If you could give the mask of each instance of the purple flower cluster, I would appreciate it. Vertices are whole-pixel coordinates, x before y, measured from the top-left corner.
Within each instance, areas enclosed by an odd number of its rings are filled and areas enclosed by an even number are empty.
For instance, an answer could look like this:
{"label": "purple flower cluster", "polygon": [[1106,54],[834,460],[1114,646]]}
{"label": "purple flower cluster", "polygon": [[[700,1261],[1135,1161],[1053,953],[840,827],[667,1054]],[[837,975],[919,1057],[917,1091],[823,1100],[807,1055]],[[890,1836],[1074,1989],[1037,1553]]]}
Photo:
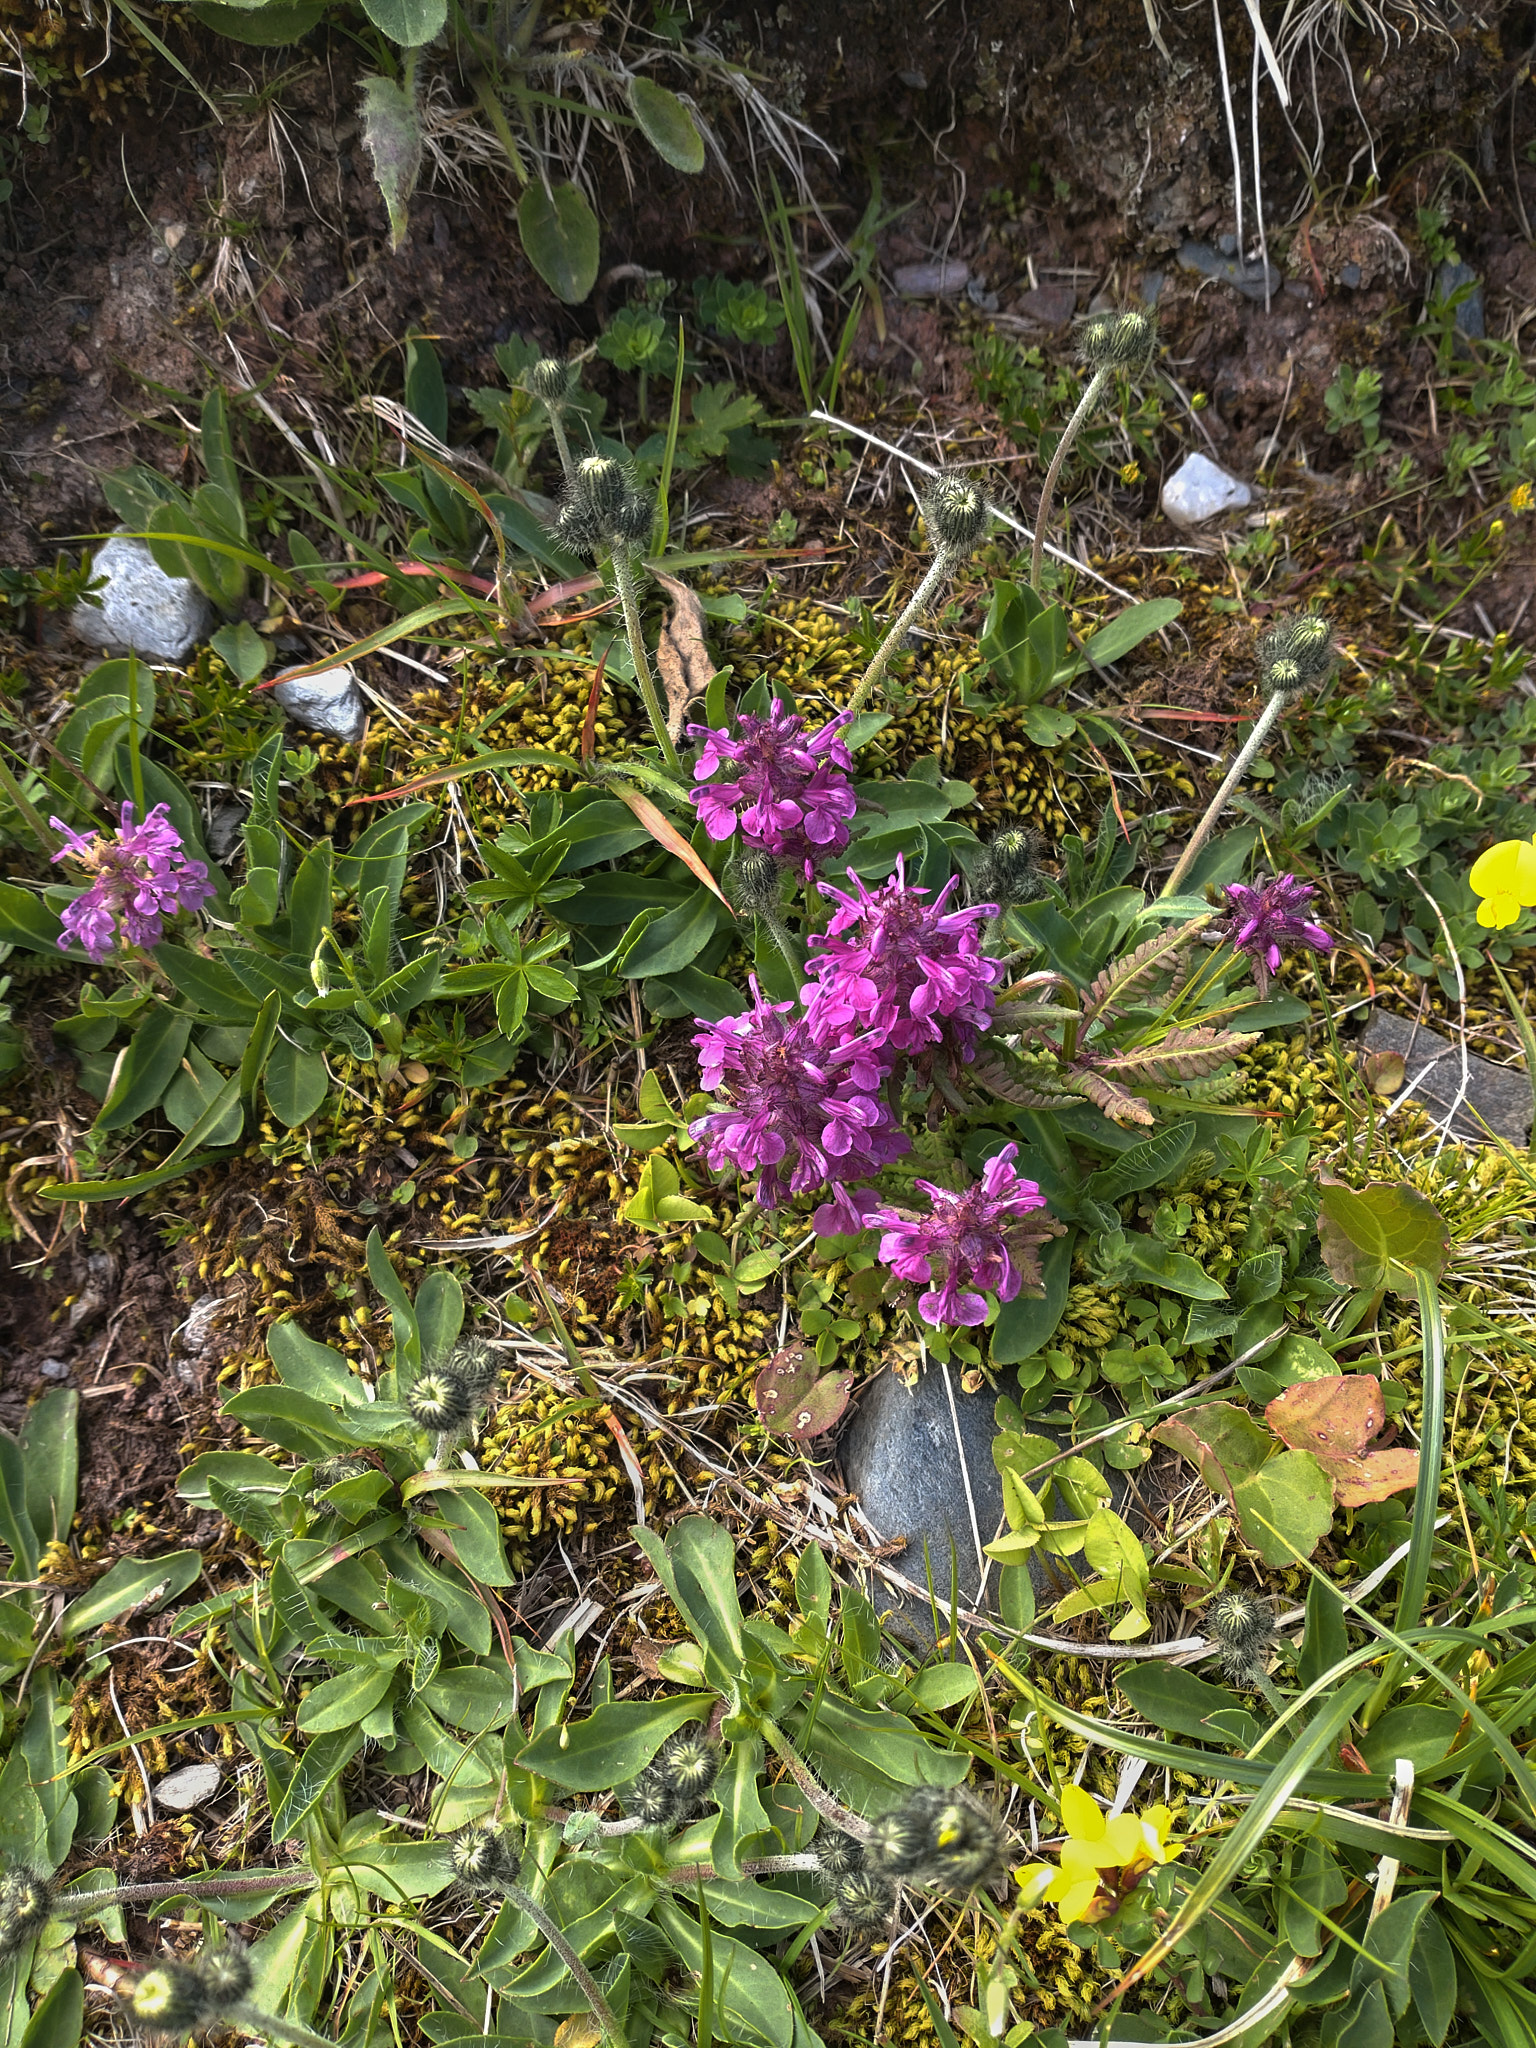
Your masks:
{"label": "purple flower cluster", "polygon": [[[849,843],[849,826],[858,805],[847,775],[853,764],[835,719],[807,738],[803,718],[776,699],[768,717],[743,713],[736,739],[724,730],[691,724],[688,735],[705,743],[694,769],[695,780],[709,785],[689,793],[711,839],[729,838],[739,827],[747,844],[803,865],[808,872],[818,859],[841,853]],[[709,782],[725,764],[735,769],[734,780]]]}
{"label": "purple flower cluster", "polygon": [[54,816],[49,821],[69,842],[51,858],[77,862],[93,878],[89,887],[63,910],[60,949],[77,942],[95,964],[105,962],[119,943],[152,947],[162,938],[162,920],[180,909],[195,910],[216,893],[203,863],[186,859],[182,839],[170,822],[166,804],[155,805],[141,823],[134,824],[134,804],[125,801],[114,837],[101,832],[81,836]]}
{"label": "purple flower cluster", "polygon": [[855,875],[853,895],[823,883],[822,892],[840,905],[806,969],[811,981],[803,992],[812,1033],[819,1044],[831,1044],[852,1029],[873,1035],[882,1048],[913,1056],[946,1042],[961,1062],[974,1057],[978,1033],[990,1022],[996,985],[1006,973],[1002,963],[981,953],[981,928],[998,909],[993,903],[946,910],[957,881],[952,877],[930,904],[927,890],[907,884],[900,858],[895,875],[873,892]]}
{"label": "purple flower cluster", "polygon": [[980,1181],[957,1193],[921,1179],[915,1183],[930,1199],[930,1215],[916,1218],[893,1209],[874,1209],[864,1220],[883,1232],[877,1255],[903,1281],[928,1284],[918,1301],[919,1312],[931,1325],[978,1326],[986,1320],[987,1304],[982,1290],[995,1292],[1002,1303],[1015,1299],[1024,1281],[1011,1255],[1007,1229],[1012,1222],[1047,1205],[1038,1185],[1020,1177],[1012,1165],[1018,1146],[1009,1144],[987,1162]]}
{"label": "purple flower cluster", "polygon": [[1226,939],[1235,950],[1249,956],[1260,997],[1267,993],[1269,978],[1280,969],[1283,950],[1304,946],[1320,954],[1331,950],[1335,941],[1327,930],[1304,916],[1317,892],[1312,886],[1297,882],[1293,874],[1284,874],[1257,888],[1239,884],[1226,886],[1227,911],[1211,927],[1213,934]]}
{"label": "purple flower cluster", "polygon": [[[884,1073],[869,1037],[855,1037],[829,1049],[816,1045],[806,1018],[793,1015],[795,1004],[766,1002],[753,977],[753,1008],[702,1027],[692,1040],[699,1050],[703,1087],[711,1093],[728,1086],[732,1104],[699,1117],[691,1127],[711,1169],[758,1175],[754,1198],[764,1209],[776,1208],[788,1197],[832,1185],[834,1209],[844,1212],[844,1183],[866,1179],[910,1148],[878,1092]],[[860,1228],[860,1210],[848,1204],[846,1228]]]}

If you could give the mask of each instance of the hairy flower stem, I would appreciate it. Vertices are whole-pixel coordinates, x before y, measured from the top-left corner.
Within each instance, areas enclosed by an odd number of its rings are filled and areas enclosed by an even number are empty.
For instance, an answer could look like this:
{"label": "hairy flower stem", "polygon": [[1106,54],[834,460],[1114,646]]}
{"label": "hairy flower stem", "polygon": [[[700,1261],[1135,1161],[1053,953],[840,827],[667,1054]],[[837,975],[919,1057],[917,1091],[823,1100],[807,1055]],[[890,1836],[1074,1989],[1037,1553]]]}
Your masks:
{"label": "hairy flower stem", "polygon": [[940,586],[954,570],[959,557],[951,550],[940,548],[904,610],[893,624],[875,653],[844,709],[843,716],[848,719],[861,711],[882,679],[893,653],[898,650],[911,626],[930,606]]}
{"label": "hairy flower stem", "polygon": [[611,558],[622,605],[627,637],[638,686],[656,739],[668,769],[680,779],[683,773],[679,758],[668,732],[644,640],[640,618],[633,552],[623,544],[614,546]]}
{"label": "hairy flower stem", "polygon": [[229,2018],[253,2032],[295,2044],[297,2048],[335,2048],[334,2042],[294,2020],[276,2017],[243,2003],[230,2007]]}
{"label": "hairy flower stem", "polygon": [[768,931],[790,970],[797,993],[805,977],[805,960],[783,920],[776,915],[759,911],[757,915]]}
{"label": "hairy flower stem", "polygon": [[[743,1877],[757,1877],[818,1870],[820,1866],[818,1857],[813,1850],[740,1861],[738,1867]],[[663,1873],[663,1881],[674,1888],[715,1881],[719,1875],[713,1865],[707,1863],[684,1866]]]}
{"label": "hairy flower stem", "polygon": [[557,406],[549,406],[546,410],[551,432],[554,439],[565,479],[568,486],[574,481],[574,464],[561,412]]}
{"label": "hairy flower stem", "polygon": [[627,2048],[626,2035],[598,1984],[550,1915],[520,1885],[505,1882],[501,1887],[507,1901],[531,1920],[563,1963],[580,1989],[611,2048]]}
{"label": "hairy flower stem", "polygon": [[174,1898],[199,1900],[268,1895],[314,1883],[314,1874],[306,1868],[280,1874],[240,1878],[148,1882],[86,1893],[61,1894],[53,1907],[58,1918],[80,1919],[107,1907],[142,1906]]}
{"label": "hairy flower stem", "polygon": [[1045,478],[1036,514],[1030,576],[1031,587],[1039,593],[1045,539],[1053,496],[1065,458],[1090,411],[1096,403],[1111,373],[1109,366],[1104,365],[1094,371],[1057,445]]}
{"label": "hairy flower stem", "polygon": [[784,1763],[800,1788],[822,1816],[861,1843],[871,1840],[874,1831],[869,1823],[844,1807],[820,1784],[795,1751],[785,1735],[774,1723],[764,1720],[761,1732],[767,1744]]}
{"label": "hairy flower stem", "polygon": [[1275,725],[1286,700],[1286,694],[1278,693],[1271,697],[1191,837],[1160,894],[1163,899],[1177,892],[1253,759]]}

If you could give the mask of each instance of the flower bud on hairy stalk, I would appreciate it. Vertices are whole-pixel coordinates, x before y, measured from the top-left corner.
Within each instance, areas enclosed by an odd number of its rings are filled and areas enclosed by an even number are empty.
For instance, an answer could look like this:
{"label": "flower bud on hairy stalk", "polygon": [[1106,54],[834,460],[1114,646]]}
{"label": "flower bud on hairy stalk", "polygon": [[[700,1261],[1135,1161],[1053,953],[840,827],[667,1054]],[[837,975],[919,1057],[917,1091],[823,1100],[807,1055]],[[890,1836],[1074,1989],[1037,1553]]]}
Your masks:
{"label": "flower bud on hairy stalk", "polygon": [[0,1875],[0,1962],[17,1953],[40,1933],[54,1913],[58,1892],[48,1879],[26,1868],[11,1868]]}
{"label": "flower bud on hairy stalk", "polygon": [[1259,1692],[1275,1713],[1283,1713],[1285,1704],[1264,1668],[1266,1656],[1275,1634],[1273,1615],[1267,1604],[1237,1588],[1229,1588],[1217,1593],[1204,1612],[1204,1624],[1211,1641],[1217,1646],[1223,1673],[1229,1684]]}
{"label": "flower bud on hairy stalk", "polygon": [[885,1932],[894,1914],[898,1887],[877,1870],[860,1868],[836,1877],[831,1884],[832,1919],[853,1934],[874,1938]]}
{"label": "flower bud on hairy stalk", "polygon": [[648,1826],[679,1827],[696,1818],[703,1811],[719,1770],[721,1752],[700,1730],[685,1730],[670,1738],[636,1779],[625,1798],[634,1816]]}
{"label": "flower bud on hairy stalk", "polygon": [[1029,582],[1039,593],[1043,553],[1053,494],[1068,451],[1111,377],[1119,370],[1132,375],[1146,369],[1155,354],[1158,338],[1156,324],[1149,315],[1135,310],[1093,317],[1079,332],[1079,357],[1091,373],[1078,403],[1059,440],[1045,478],[1036,515]]}
{"label": "flower bud on hairy stalk", "polygon": [[514,1833],[488,1818],[465,1825],[454,1837],[449,1852],[449,1861],[458,1882],[471,1892],[483,1896],[505,1896],[505,1885],[517,1883],[521,1868],[521,1850]]}
{"label": "flower bud on hairy stalk", "polygon": [[745,847],[729,863],[726,872],[727,891],[738,908],[760,919],[788,966],[797,988],[804,976],[806,963],[782,915],[784,865],[773,855],[759,848]]}
{"label": "flower bud on hairy stalk", "polygon": [[1286,704],[1325,679],[1333,666],[1332,628],[1326,618],[1316,613],[1301,613],[1284,618],[1260,638],[1257,649],[1263,686],[1269,691],[1268,701],[1213,799],[1202,816],[1161,893],[1164,898],[1176,893],[1248,768],[1279,719]]}
{"label": "flower bud on hairy stalk", "polygon": [[1007,1837],[995,1814],[973,1794],[962,1788],[919,1787],[898,1807],[876,1819],[866,1853],[867,1862],[877,1870],[921,1888],[966,1893],[995,1879],[1005,1868]]}
{"label": "flower bud on hairy stalk", "polygon": [[458,1435],[468,1428],[474,1417],[475,1405],[468,1388],[460,1377],[445,1370],[437,1370],[422,1374],[407,1393],[405,1405],[418,1427],[445,1437]]}
{"label": "flower bud on hairy stalk", "polygon": [[627,2048],[627,2038],[598,1984],[549,1912],[520,1885],[521,1851],[515,1831],[488,1817],[461,1828],[449,1845],[449,1860],[459,1884],[476,1896],[501,1898],[533,1923],[579,1987],[610,2048]]}
{"label": "flower bud on hairy stalk", "polygon": [[1011,907],[1038,900],[1048,892],[1038,861],[1040,836],[1026,827],[1006,826],[983,846],[981,857],[968,881],[967,894],[972,903],[988,902],[997,904],[999,918]]}
{"label": "flower bud on hairy stalk", "polygon": [[819,1873],[828,1881],[837,1880],[864,1869],[866,1860],[863,1845],[845,1833],[829,1827],[818,1833],[813,1849]]}
{"label": "flower bud on hairy stalk", "polygon": [[846,720],[861,710],[883,677],[893,653],[901,646],[914,623],[931,605],[942,584],[969,555],[985,531],[990,509],[981,490],[970,478],[956,473],[941,473],[919,496],[919,502],[934,550],[934,559],[902,613],[889,629],[850,698],[843,714]]}
{"label": "flower bud on hairy stalk", "polygon": [[527,390],[545,409],[567,484],[572,482],[574,467],[563,417],[576,381],[576,365],[551,357],[538,360],[527,372],[525,382]]}
{"label": "flower bud on hairy stalk", "polygon": [[629,465],[606,457],[590,456],[575,465],[553,527],[554,538],[571,551],[595,560],[606,554],[610,560],[619,593],[636,681],[651,727],[669,771],[682,779],[681,765],[667,728],[642,631],[635,569],[636,559],[649,544],[655,517],[654,496],[639,489]]}

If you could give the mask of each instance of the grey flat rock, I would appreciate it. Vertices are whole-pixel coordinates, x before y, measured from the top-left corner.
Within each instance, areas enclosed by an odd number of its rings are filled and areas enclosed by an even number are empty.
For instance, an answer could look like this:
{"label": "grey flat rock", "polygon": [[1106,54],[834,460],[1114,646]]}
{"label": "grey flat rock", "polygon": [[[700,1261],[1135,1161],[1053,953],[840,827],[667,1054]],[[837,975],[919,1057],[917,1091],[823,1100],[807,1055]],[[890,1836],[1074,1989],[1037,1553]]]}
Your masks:
{"label": "grey flat rock", "polygon": [[367,707],[350,667],[341,666],[274,685],[271,694],[291,720],[309,729],[354,745],[362,739],[367,719]]}
{"label": "grey flat rock", "polygon": [[215,613],[209,601],[192,581],[167,575],[154,560],[146,543],[118,533],[107,540],[92,558],[93,578],[106,577],[106,587],[94,594],[99,603],[83,597],[70,614],[70,628],[86,645],[121,653],[135,653],[151,661],[180,662],[212,628]]}
{"label": "grey flat rock", "polygon": [[1485,339],[1486,329],[1483,284],[1477,273],[1463,261],[1444,262],[1438,267],[1435,278],[1435,296],[1442,304],[1463,287],[1473,287],[1468,295],[1454,310],[1454,325],[1457,331],[1471,339]]}
{"label": "grey flat rock", "polygon": [[1246,263],[1233,254],[1222,253],[1206,244],[1191,240],[1181,244],[1177,257],[1181,267],[1231,285],[1248,298],[1261,302],[1278,296],[1284,281],[1282,273],[1271,264],[1267,268],[1261,263]]}
{"label": "grey flat rock", "polygon": [[215,1795],[221,1782],[221,1770],[217,1764],[209,1762],[191,1764],[173,1771],[155,1784],[153,1791],[156,1804],[172,1812],[185,1812],[205,1803]]}
{"label": "grey flat rock", "polygon": [[1161,496],[1161,508],[1170,522],[1186,531],[1226,512],[1248,507],[1254,499],[1250,487],[1232,476],[1202,453],[1191,451],[1165,482]]}
{"label": "grey flat rock", "polygon": [[[1367,1052],[1397,1052],[1406,1066],[1405,1090],[1392,1100],[1410,1099],[1419,1102],[1432,1117],[1443,1120],[1454,1104],[1463,1079],[1460,1049],[1441,1034],[1391,1013],[1377,1010],[1359,1041]],[[1489,1142],[1486,1128],[1519,1147],[1529,1144],[1532,1124],[1532,1102],[1529,1079],[1522,1070],[1504,1067],[1469,1052],[1467,1059],[1468,1090],[1450,1125],[1450,1137],[1469,1143]]]}
{"label": "grey flat rock", "polygon": [[[882,1373],[865,1390],[840,1434],[839,1449],[844,1476],[870,1523],[886,1542],[906,1538],[906,1549],[887,1563],[921,1588],[928,1586],[947,1604],[954,1572],[962,1606],[975,1607],[980,1580],[976,1534],[984,1546],[999,1534],[1004,1515],[1002,1483],[992,1459],[996,1397],[991,1391],[969,1396],[959,1390],[958,1372],[951,1368],[956,1413],[952,1417],[943,1369],[932,1361],[911,1390],[891,1372]],[[926,1635],[931,1632],[931,1610],[925,1597],[903,1596],[881,1579],[874,1578],[867,1589],[878,1611],[897,1610]],[[1030,1570],[1042,1599],[1059,1597],[1065,1586],[1052,1588],[1033,1557]],[[981,1606],[994,1613],[998,1568],[992,1564]],[[1059,1433],[1030,1417],[1029,1430],[1066,1445]],[[1117,1506],[1125,1492],[1123,1474],[1109,1472]],[[977,1520],[974,1529],[967,1500],[967,1481]],[[964,1451],[963,1469],[956,1437],[956,1418]]]}

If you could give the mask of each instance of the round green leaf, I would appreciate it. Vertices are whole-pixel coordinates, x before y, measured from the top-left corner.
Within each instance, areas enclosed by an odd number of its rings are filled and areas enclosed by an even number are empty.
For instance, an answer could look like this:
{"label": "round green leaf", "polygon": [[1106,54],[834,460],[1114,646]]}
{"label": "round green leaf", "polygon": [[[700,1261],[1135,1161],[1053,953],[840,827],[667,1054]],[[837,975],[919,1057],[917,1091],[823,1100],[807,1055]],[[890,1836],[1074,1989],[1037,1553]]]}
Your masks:
{"label": "round green leaf", "polygon": [[570,182],[547,188],[535,181],[526,188],[518,205],[518,228],[526,255],[544,282],[566,303],[575,304],[585,299],[596,282],[601,244],[597,220],[583,194]]}
{"label": "round green leaf", "polygon": [[418,47],[431,41],[439,34],[446,20],[447,0],[363,0],[364,10],[373,24],[392,41],[406,48]]}
{"label": "round green leaf", "polygon": [[277,0],[277,4],[255,5],[235,4],[235,0],[198,0],[191,10],[197,19],[214,32],[245,44],[273,47],[297,42],[317,25],[325,12],[326,0]]}
{"label": "round green leaf", "polygon": [[687,107],[677,95],[647,78],[636,76],[629,81],[629,97],[632,110],[648,140],[664,161],[679,171],[695,175],[702,170],[706,158],[703,139]]}

